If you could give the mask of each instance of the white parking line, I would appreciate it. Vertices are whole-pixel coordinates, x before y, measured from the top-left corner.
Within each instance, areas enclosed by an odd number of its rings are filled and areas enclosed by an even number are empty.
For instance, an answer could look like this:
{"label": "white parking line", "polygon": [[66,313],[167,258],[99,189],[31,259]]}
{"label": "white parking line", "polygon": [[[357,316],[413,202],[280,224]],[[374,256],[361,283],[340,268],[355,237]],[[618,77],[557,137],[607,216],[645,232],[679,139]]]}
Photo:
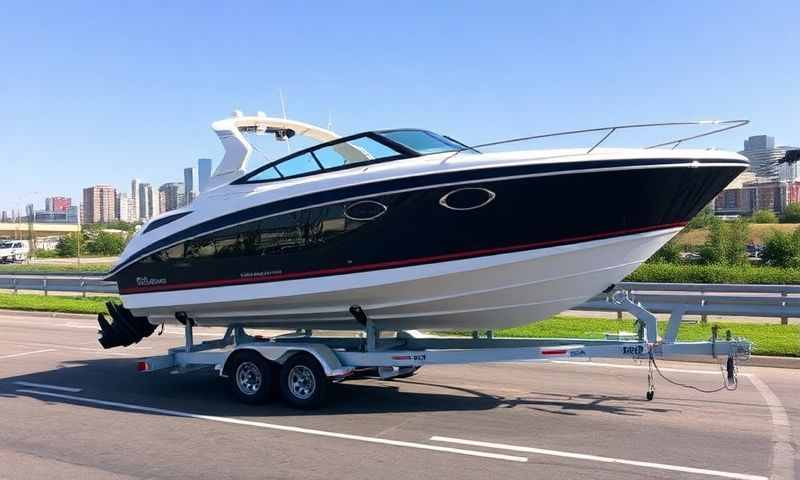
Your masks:
{"label": "white parking line", "polygon": [[44,349],[40,350],[32,351],[20,353],[1,356],[0,355],[0,359],[7,359],[19,357],[36,354],[57,351],[54,349]]}
{"label": "white parking line", "polygon": [[788,415],[780,400],[768,386],[755,375],[750,376],[751,382],[763,397],[770,410],[773,429],[772,479],[785,480],[795,479],[794,449],[792,445],[792,430]]}
{"label": "white parking line", "polygon": [[527,462],[527,457],[470,450],[396,440],[326,431],[292,426],[272,424],[217,416],[194,414],[185,412],[103,400],[36,390],[17,389],[16,392],[71,400],[84,403],[173,416],[197,419],[283,431],[371,443],[457,454],[478,457],[517,462]]}
{"label": "white parking line", "polygon": [[503,449],[512,451],[530,453],[606,463],[612,463],[672,471],[743,480],[768,480],[765,476],[729,472],[664,464],[629,460],[553,450],[496,443],[469,440],[446,437],[434,436],[429,440],[488,448]]}
{"label": "white parking line", "polygon": [[31,387],[50,389],[60,391],[64,391],[73,393],[77,393],[83,390],[82,389],[73,387],[67,387],[52,385],[29,382],[23,381],[14,381],[13,383],[16,385]]}

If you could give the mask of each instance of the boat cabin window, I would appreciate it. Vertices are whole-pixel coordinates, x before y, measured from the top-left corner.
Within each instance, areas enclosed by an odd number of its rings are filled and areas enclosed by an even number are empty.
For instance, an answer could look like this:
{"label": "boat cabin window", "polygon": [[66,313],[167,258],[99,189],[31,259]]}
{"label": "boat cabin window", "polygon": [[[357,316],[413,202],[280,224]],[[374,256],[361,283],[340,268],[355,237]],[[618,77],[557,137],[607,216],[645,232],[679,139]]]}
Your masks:
{"label": "boat cabin window", "polygon": [[343,169],[358,165],[412,157],[429,154],[461,150],[469,148],[450,139],[428,131],[403,129],[374,132],[368,132],[336,140],[305,149],[270,163],[233,182],[235,184],[268,182],[308,175],[324,171]]}

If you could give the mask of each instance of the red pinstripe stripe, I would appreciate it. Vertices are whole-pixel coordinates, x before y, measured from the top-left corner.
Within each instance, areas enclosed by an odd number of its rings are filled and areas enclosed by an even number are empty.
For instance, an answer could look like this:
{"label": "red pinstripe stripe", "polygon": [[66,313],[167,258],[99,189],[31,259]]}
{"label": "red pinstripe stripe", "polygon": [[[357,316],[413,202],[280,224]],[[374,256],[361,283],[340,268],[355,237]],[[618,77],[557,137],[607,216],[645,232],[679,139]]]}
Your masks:
{"label": "red pinstripe stripe", "polygon": [[556,245],[645,232],[685,226],[688,222],[675,223],[621,230],[596,234],[573,237],[563,239],[503,247],[484,249],[403,260],[398,260],[354,266],[342,267],[268,276],[188,282],[180,284],[133,287],[119,290],[123,294],[128,294],[210,287],[215,286],[236,285],[256,283],[265,283],[284,280],[307,278],[384,269],[395,267],[408,266],[452,260],[469,258],[528,250]]}

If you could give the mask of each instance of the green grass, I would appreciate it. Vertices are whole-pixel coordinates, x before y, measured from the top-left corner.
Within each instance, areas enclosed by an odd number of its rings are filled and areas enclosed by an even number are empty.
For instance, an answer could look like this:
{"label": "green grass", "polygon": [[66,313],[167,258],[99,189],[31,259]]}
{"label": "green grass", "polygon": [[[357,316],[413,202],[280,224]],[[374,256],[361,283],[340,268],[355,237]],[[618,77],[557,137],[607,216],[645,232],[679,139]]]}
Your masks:
{"label": "green grass", "polygon": [[[505,329],[495,331],[495,337],[574,338],[602,339],[607,332],[634,331],[633,320],[622,320],[557,316],[550,319],[524,326]],[[754,343],[754,355],[768,355],[800,357],[800,325],[781,325],[777,322],[768,324],[754,323],[718,323],[721,336],[729,328],[735,336],[745,337]],[[106,312],[105,301],[118,300],[118,297],[45,296],[38,294],[22,294],[0,293],[0,309],[7,309],[33,311],[48,311],[93,314]],[[711,335],[711,324],[682,324],[679,331],[678,338],[685,341],[708,340]],[[667,322],[658,322],[662,335]],[[468,332],[443,332],[448,335],[457,334],[468,334]]]}
{"label": "green grass", "polygon": [[0,264],[0,274],[65,274],[69,273],[78,274],[87,274],[96,275],[103,274],[111,269],[112,264],[102,263],[80,264],[82,265],[70,264]]}
{"label": "green grass", "polygon": [[[550,319],[524,326],[498,330],[494,331],[495,337],[529,338],[574,338],[603,339],[606,333],[615,333],[619,331],[634,331],[633,320],[623,320],[556,316]],[[754,343],[753,354],[800,357],[800,325],[781,325],[777,323],[764,324],[758,323],[717,323],[720,328],[720,335],[724,335],[725,330],[730,329],[734,336],[744,337]],[[708,340],[711,336],[711,323],[705,324],[681,324],[678,335],[678,340],[689,341]],[[659,322],[659,328],[662,335],[666,326],[666,322]],[[455,332],[459,334],[467,334],[467,332]],[[453,334],[453,332],[443,332],[447,334]]]}
{"label": "green grass", "polygon": [[682,283],[714,283],[737,284],[786,284],[795,285],[800,284],[800,269],[759,266],[740,266],[706,265],[659,263],[644,263],[624,281],[639,282]]}
{"label": "green grass", "polygon": [[118,297],[101,297],[97,296],[84,298],[79,296],[58,296],[54,295],[46,296],[38,294],[22,294],[0,293],[0,309],[6,309],[32,311],[50,311],[59,312],[93,314],[106,312],[105,302],[111,300],[118,300]]}

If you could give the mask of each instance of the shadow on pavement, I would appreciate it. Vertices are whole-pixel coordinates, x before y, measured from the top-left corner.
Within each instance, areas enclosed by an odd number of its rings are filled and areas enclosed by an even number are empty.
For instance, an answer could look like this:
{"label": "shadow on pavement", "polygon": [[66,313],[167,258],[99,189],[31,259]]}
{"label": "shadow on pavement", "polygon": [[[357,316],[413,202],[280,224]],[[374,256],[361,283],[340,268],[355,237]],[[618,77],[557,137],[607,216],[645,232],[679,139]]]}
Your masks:
{"label": "shadow on pavement", "polygon": [[[18,389],[38,390],[79,397],[185,412],[193,414],[229,417],[247,417],[322,416],[349,414],[371,414],[413,412],[479,411],[500,408],[523,408],[545,413],[563,415],[579,415],[585,412],[597,412],[614,415],[637,416],[647,413],[662,413],[676,410],[655,407],[644,400],[632,397],[584,394],[574,396],[535,392],[518,397],[495,396],[475,389],[447,385],[426,381],[424,371],[411,379],[388,381],[366,379],[347,381],[333,386],[331,400],[328,407],[313,411],[302,411],[286,406],[278,399],[263,405],[254,406],[237,403],[228,393],[226,381],[209,368],[177,375],[166,372],[137,373],[135,359],[93,359],[65,361],[56,369],[0,379],[0,397],[10,398],[26,396],[50,403],[64,403],[111,410],[125,410],[124,408],[87,403],[72,399],[17,392]],[[80,388],[81,392],[75,393],[18,385],[13,382],[22,382]]]}

